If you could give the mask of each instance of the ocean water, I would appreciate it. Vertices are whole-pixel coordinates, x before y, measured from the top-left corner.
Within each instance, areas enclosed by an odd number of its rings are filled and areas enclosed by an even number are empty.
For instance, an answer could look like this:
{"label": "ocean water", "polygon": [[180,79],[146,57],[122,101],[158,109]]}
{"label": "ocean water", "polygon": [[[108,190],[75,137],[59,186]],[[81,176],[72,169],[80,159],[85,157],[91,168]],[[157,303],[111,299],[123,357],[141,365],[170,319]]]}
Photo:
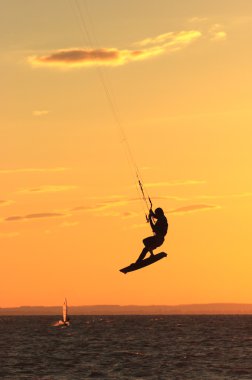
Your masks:
{"label": "ocean water", "polygon": [[124,379],[165,379],[178,380],[195,379],[199,380],[208,379],[232,379],[239,380],[252,379],[252,316],[179,316],[72,316],[70,327],[53,327],[58,318],[54,316],[9,317],[0,317],[0,379],[19,380],[27,379],[38,380]]}

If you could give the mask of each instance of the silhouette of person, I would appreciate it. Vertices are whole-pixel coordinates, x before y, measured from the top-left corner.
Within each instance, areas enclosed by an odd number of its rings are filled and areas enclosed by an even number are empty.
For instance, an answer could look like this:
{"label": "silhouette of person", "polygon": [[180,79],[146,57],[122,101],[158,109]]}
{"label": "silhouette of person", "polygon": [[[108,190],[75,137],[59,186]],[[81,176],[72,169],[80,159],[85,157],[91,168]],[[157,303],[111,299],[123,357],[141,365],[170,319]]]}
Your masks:
{"label": "silhouette of person", "polygon": [[[148,252],[150,252],[151,256],[154,256],[153,251],[155,249],[163,244],[165,235],[167,234],[168,228],[168,223],[163,210],[162,208],[156,208],[154,213],[152,209],[151,209],[149,213],[149,221],[154,235],[143,239],[144,247],[136,262],[137,263],[141,262],[145,257]],[[152,218],[157,219],[156,223],[154,223]]]}

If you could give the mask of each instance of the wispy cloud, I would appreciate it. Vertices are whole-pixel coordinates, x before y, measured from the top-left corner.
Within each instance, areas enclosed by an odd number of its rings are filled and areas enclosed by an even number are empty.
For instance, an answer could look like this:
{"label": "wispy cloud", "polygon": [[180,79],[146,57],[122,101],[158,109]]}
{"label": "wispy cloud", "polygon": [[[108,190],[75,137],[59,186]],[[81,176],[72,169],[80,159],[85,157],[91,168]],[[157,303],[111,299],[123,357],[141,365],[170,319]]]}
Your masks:
{"label": "wispy cloud", "polygon": [[22,189],[17,192],[20,193],[29,194],[44,193],[52,193],[66,191],[72,190],[77,188],[77,186],[67,185],[49,185],[45,186],[41,186],[32,188]]}
{"label": "wispy cloud", "polygon": [[74,227],[80,224],[78,223],[80,222],[75,221],[69,222],[71,221],[66,221],[62,223],[61,222],[60,227],[64,228],[73,227]]}
{"label": "wispy cloud", "polygon": [[46,172],[44,173],[51,172],[63,172],[69,170],[69,168],[61,167],[56,167],[54,168],[22,168],[4,169],[0,169],[0,174],[4,174],[21,173],[27,173],[31,172],[37,173],[35,172],[41,173]]}
{"label": "wispy cloud", "polygon": [[67,214],[59,213],[47,212],[49,213],[38,213],[30,214],[23,216],[11,216],[4,219],[5,222],[12,222],[29,220],[33,219],[56,218],[63,217],[67,216]]}
{"label": "wispy cloud", "polygon": [[182,31],[177,33],[173,32],[165,33],[155,37],[147,38],[132,45],[140,47],[137,49],[122,49],[122,50],[115,48],[73,48],[56,50],[45,55],[37,55],[28,57],[28,62],[34,66],[42,66],[64,68],[69,68],[93,66],[115,66],[124,65],[131,62],[144,60],[167,53],[171,53],[179,50],[189,45],[201,37],[201,31]]}
{"label": "wispy cloud", "polygon": [[33,113],[34,116],[39,117],[44,116],[49,114],[49,111],[47,110],[34,110]]}
{"label": "wispy cloud", "polygon": [[0,232],[0,238],[13,238],[18,236],[21,234],[18,232]]}
{"label": "wispy cloud", "polygon": [[133,218],[138,216],[138,213],[131,211],[126,211],[122,213],[122,217],[125,218]]}
{"label": "wispy cloud", "polygon": [[[126,206],[133,202],[143,202],[142,196],[136,197],[130,197],[118,195],[119,196],[110,196],[105,198],[103,197],[91,197],[87,199],[88,203],[91,200],[99,200],[99,202],[93,205],[79,206],[73,208],[68,211],[71,212],[87,212],[92,213],[96,215],[103,216],[120,216],[123,218],[131,218],[136,217],[140,214],[130,210],[125,211]],[[152,197],[152,201],[172,200],[179,201],[187,201],[188,198],[170,195],[165,196],[156,196]],[[117,208],[124,208],[121,212],[114,210]]]}
{"label": "wispy cloud", "polygon": [[0,207],[3,206],[7,206],[14,203],[14,201],[10,200],[0,200]]}
{"label": "wispy cloud", "polygon": [[227,33],[224,31],[217,31],[219,32],[215,32],[212,37],[212,40],[215,41],[221,41],[226,40],[227,36]]}
{"label": "wispy cloud", "polygon": [[226,40],[227,36],[227,33],[223,30],[223,26],[219,24],[215,24],[211,26],[209,32],[210,40],[215,41],[221,41]]}
{"label": "wispy cloud", "polygon": [[122,200],[114,200],[108,199],[110,200],[104,200],[104,201],[91,206],[79,206],[74,208],[69,211],[73,212],[77,211],[90,212],[95,212],[93,213],[103,212],[113,208],[125,206],[129,201],[128,199]]}
{"label": "wispy cloud", "polygon": [[90,213],[95,216],[104,217],[112,216],[113,217],[131,218],[137,216],[138,214],[134,212],[130,211],[125,211],[127,205],[131,202],[141,201],[141,198],[135,198],[128,197],[121,195],[112,195],[114,196],[100,197],[89,197],[86,201],[90,203],[90,201],[100,201],[96,203],[91,205],[79,206],[73,208],[69,210],[70,213],[75,212],[84,212]]}
{"label": "wispy cloud", "polygon": [[193,17],[188,20],[188,22],[193,23],[204,23],[208,21],[208,18],[206,17],[199,17],[195,16],[197,17]]}
{"label": "wispy cloud", "polygon": [[193,17],[188,20],[189,23],[194,24],[199,24],[206,29],[204,35],[205,39],[210,39],[210,40],[215,42],[222,41],[226,40],[227,36],[227,32],[223,29],[225,29],[223,25],[219,24],[210,24],[210,20],[208,18],[204,17]]}
{"label": "wispy cloud", "polygon": [[196,197],[193,198],[197,199],[211,200],[218,199],[226,199],[241,198],[245,198],[252,197],[252,192],[241,192],[243,193],[226,194],[206,195],[200,195]]}
{"label": "wispy cloud", "polygon": [[184,197],[173,195],[164,195],[162,196],[152,196],[151,199],[154,200],[170,200],[181,201],[185,201],[189,200],[188,197]]}
{"label": "wispy cloud", "polygon": [[217,205],[203,204],[198,204],[196,205],[190,205],[174,209],[168,212],[168,214],[183,214],[195,212],[201,211],[205,211],[219,208],[221,207]]}
{"label": "wispy cloud", "polygon": [[153,45],[157,47],[161,48],[165,50],[171,48],[181,48],[191,43],[202,36],[201,32],[199,31],[194,30],[190,31],[182,31],[177,33],[173,32],[170,32],[159,35],[155,37],[149,38],[136,42],[135,45],[144,46],[149,46]]}
{"label": "wispy cloud", "polygon": [[164,187],[175,186],[179,186],[196,185],[204,184],[207,182],[203,180],[170,180],[172,181],[160,182],[146,183],[145,186],[147,188]]}
{"label": "wispy cloud", "polygon": [[118,211],[111,209],[105,209],[104,211],[100,211],[98,215],[100,217],[121,217],[122,215],[123,214]]}
{"label": "wispy cloud", "polygon": [[121,194],[120,195],[118,194],[111,194],[113,195],[99,196],[91,196],[86,199],[91,200],[105,201],[104,200],[104,199],[109,202],[112,201],[112,202],[122,200],[126,199],[125,198],[125,196]]}

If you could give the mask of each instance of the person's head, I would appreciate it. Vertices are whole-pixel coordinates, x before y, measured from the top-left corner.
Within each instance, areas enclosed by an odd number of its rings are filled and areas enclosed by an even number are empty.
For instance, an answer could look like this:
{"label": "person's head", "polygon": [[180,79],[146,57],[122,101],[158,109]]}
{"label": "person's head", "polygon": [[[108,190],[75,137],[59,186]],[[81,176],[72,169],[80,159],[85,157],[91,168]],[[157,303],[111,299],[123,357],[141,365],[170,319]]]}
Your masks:
{"label": "person's head", "polygon": [[164,216],[164,212],[162,208],[156,208],[155,210],[155,214],[157,218],[163,217]]}

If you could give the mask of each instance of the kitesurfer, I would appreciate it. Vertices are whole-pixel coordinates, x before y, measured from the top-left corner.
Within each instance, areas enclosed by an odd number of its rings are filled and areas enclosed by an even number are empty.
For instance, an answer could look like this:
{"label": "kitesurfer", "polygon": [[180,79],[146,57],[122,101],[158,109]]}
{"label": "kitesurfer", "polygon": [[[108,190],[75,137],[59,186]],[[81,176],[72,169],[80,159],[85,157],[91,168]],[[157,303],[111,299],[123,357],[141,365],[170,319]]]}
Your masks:
{"label": "kitesurfer", "polygon": [[[156,208],[154,213],[152,209],[150,209],[150,210],[148,219],[152,229],[154,235],[143,239],[144,247],[136,262],[137,263],[141,262],[145,257],[148,252],[150,252],[151,256],[154,256],[153,251],[155,249],[163,244],[166,233],[167,235],[168,228],[168,224],[167,219],[164,214],[164,212],[162,208]],[[157,220],[155,224],[152,218],[157,219]]]}

